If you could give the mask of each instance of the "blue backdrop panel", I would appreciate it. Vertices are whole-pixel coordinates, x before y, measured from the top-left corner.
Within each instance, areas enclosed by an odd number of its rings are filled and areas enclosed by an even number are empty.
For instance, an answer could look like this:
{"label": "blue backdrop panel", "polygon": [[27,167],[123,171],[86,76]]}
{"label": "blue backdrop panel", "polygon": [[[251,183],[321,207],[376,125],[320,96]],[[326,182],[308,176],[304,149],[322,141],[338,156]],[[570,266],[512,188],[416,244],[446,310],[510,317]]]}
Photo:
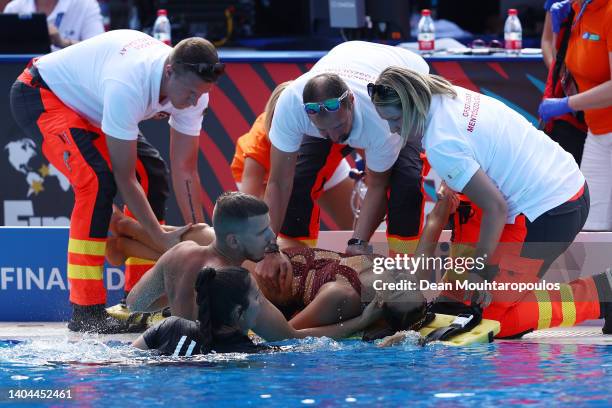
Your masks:
{"label": "blue backdrop panel", "polygon": [[[69,289],[66,268],[67,258],[68,228],[59,227],[53,228],[22,228],[0,227],[0,321],[61,321],[70,318]],[[124,276],[123,269],[106,265],[104,277],[108,293],[107,303],[111,305],[116,304],[123,295]]]}

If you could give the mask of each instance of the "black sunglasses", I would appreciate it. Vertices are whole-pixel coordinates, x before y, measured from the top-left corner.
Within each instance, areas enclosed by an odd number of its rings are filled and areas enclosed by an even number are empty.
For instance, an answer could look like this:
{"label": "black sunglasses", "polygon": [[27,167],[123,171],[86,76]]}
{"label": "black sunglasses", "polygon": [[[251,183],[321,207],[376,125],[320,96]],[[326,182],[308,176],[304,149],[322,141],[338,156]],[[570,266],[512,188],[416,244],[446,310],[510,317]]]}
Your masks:
{"label": "black sunglasses", "polygon": [[225,73],[225,64],[220,62],[214,63],[189,63],[180,61],[176,61],[175,63],[189,67],[197,73],[202,76],[206,78],[211,78],[215,81],[222,75]]}
{"label": "black sunglasses", "polygon": [[368,83],[367,86],[367,90],[368,94],[372,99],[375,95],[379,95],[382,99],[388,96],[396,93],[394,89],[390,87],[383,85],[376,84],[372,83]]}

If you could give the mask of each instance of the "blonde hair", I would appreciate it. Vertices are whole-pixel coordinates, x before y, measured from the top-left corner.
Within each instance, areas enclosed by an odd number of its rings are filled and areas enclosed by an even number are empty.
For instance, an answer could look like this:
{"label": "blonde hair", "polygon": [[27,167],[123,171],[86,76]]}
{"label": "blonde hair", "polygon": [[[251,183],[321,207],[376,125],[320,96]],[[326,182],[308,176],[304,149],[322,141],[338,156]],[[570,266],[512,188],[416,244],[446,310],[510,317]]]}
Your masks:
{"label": "blonde hair", "polygon": [[276,87],[272,92],[266,104],[264,111],[266,114],[264,122],[264,126],[266,133],[269,133],[272,125],[272,121],[275,109],[278,99],[283,91],[293,82],[291,81],[286,81],[276,86]]}
{"label": "blonde hair", "polygon": [[371,98],[373,104],[380,107],[393,106],[402,109],[402,123],[401,136],[404,146],[409,138],[416,135],[423,136],[432,96],[436,94],[444,94],[453,98],[457,95],[450,82],[442,77],[430,74],[422,74],[403,67],[392,66],[385,69],[376,80],[376,84],[390,88],[395,92],[375,92]]}

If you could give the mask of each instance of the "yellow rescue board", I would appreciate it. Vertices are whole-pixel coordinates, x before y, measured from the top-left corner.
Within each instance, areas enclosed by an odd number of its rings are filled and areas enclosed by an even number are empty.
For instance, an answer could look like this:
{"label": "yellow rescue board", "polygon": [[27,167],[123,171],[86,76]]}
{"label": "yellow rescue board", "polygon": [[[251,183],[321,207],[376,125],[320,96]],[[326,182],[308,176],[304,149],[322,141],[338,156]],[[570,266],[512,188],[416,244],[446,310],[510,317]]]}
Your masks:
{"label": "yellow rescue board", "polygon": [[[481,323],[468,332],[460,334],[447,341],[440,342],[452,346],[463,346],[476,343],[488,343],[492,341],[495,335],[499,333],[500,329],[500,324],[498,321],[483,319]],[[455,318],[455,316],[442,314],[436,314],[435,320],[419,330],[420,336],[426,336],[437,328],[449,326]],[[120,304],[105,309],[110,315],[120,320],[127,320],[130,315],[128,308]],[[165,318],[158,312],[148,317],[147,322],[149,327],[154,325]],[[356,338],[362,336],[353,336]],[[255,334],[250,332],[249,335]]]}
{"label": "yellow rescue board", "polygon": [[[495,335],[499,333],[501,327],[498,321],[486,319],[482,319],[479,325],[478,325],[468,332],[460,334],[450,339],[451,340],[440,342],[448,345],[457,346],[463,346],[475,343],[488,343],[492,341]],[[419,330],[419,332],[422,336],[426,336],[437,328],[449,326],[455,318],[455,316],[442,314],[438,313],[433,321],[428,325]]]}
{"label": "yellow rescue board", "polygon": [[[129,315],[135,314],[129,311],[129,309],[121,304],[118,304],[111,307],[106,308],[107,313],[116,319],[125,321],[131,316]],[[147,326],[150,327],[163,320],[164,318],[161,312],[156,312],[147,317]]]}

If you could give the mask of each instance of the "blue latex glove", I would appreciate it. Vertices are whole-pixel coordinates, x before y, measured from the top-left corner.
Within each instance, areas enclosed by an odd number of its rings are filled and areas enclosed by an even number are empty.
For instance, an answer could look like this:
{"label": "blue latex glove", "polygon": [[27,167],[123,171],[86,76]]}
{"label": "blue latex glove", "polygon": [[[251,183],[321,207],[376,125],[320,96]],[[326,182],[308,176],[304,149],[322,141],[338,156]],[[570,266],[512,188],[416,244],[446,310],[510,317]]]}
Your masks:
{"label": "blue latex glove", "polygon": [[569,97],[564,98],[548,98],[543,100],[539,106],[538,113],[541,118],[544,122],[548,122],[551,119],[574,111],[570,108],[568,103]]}
{"label": "blue latex glove", "polygon": [[559,33],[562,24],[567,18],[571,10],[571,0],[565,0],[558,2],[554,3],[550,8],[551,17],[553,32],[555,33]]}
{"label": "blue latex glove", "polygon": [[544,4],[544,10],[547,12],[549,12],[551,7],[554,3],[558,2],[560,0],[546,0]]}

